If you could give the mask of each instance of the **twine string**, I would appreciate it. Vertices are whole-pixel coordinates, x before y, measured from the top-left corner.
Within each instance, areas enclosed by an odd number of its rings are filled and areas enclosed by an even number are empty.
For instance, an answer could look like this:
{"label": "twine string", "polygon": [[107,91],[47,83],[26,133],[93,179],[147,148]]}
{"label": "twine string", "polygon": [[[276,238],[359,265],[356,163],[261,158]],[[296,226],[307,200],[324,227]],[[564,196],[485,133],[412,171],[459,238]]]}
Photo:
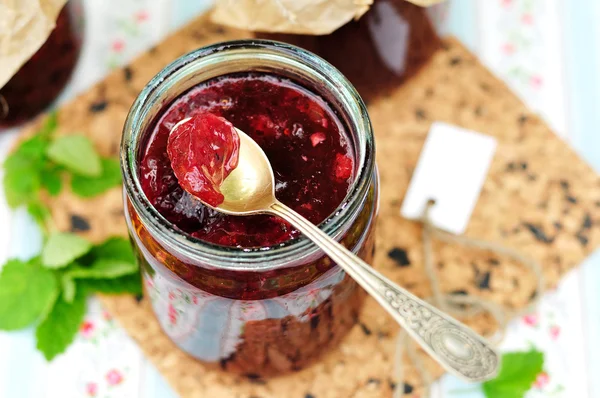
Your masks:
{"label": "twine string", "polygon": [[[452,234],[439,229],[431,222],[430,212],[435,203],[431,199],[427,204],[421,222],[423,226],[422,233],[422,240],[424,264],[424,269],[432,290],[432,296],[424,299],[455,317],[462,318],[471,317],[483,313],[488,313],[495,319],[498,325],[498,332],[493,336],[483,336],[487,338],[494,338],[492,343],[496,345],[503,339],[505,329],[510,319],[529,313],[538,303],[544,291],[545,282],[540,264],[516,250],[497,243]],[[432,239],[435,239],[450,244],[454,244],[483,251],[488,251],[496,255],[510,257],[523,265],[536,279],[536,288],[527,306],[520,310],[516,310],[477,296],[469,295],[453,295],[443,293],[433,259]],[[405,374],[404,353],[423,382],[423,397],[429,396],[430,388],[433,381],[432,375],[426,368],[414,342],[402,328],[397,336],[395,362],[395,374],[397,382],[393,394],[394,398],[401,398],[404,393],[404,378]]]}

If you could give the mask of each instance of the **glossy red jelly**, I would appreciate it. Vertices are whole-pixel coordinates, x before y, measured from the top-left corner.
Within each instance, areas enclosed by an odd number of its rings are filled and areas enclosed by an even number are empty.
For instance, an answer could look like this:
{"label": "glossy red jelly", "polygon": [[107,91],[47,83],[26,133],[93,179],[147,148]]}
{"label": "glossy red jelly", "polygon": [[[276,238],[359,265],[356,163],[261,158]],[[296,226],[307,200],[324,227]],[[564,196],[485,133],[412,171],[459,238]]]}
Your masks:
{"label": "glossy red jelly", "polygon": [[205,203],[215,207],[223,203],[224,197],[220,190],[220,186],[225,179],[238,166],[240,139],[233,125],[225,119],[210,113],[197,113],[192,117],[177,124],[172,130],[168,139],[167,151],[174,173],[178,180],[180,186],[187,192],[198,198]]}
{"label": "glossy red jelly", "polygon": [[[183,119],[207,112],[224,118],[253,138],[264,150],[271,163],[275,174],[277,198],[317,225],[331,215],[344,199],[354,176],[355,167],[349,142],[341,125],[328,104],[319,97],[291,81],[261,74],[245,74],[221,77],[201,84],[179,98],[160,117],[146,143],[140,166],[140,177],[142,188],[152,205],[168,220],[182,230],[199,239],[225,246],[256,247],[277,245],[298,235],[297,231],[280,218],[265,215],[246,217],[227,216],[205,206],[197,199],[182,189],[174,172],[167,154],[167,145],[171,129]],[[201,150],[194,146],[193,151]]]}

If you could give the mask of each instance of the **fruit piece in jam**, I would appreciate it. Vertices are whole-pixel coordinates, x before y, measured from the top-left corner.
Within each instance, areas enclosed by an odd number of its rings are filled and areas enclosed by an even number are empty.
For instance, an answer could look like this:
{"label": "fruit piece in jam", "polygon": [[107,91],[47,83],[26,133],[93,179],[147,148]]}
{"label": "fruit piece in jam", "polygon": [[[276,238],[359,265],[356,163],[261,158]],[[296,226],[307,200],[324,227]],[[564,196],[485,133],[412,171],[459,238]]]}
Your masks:
{"label": "fruit piece in jam", "polygon": [[233,125],[223,118],[210,113],[198,113],[192,117],[177,124],[170,133],[167,146],[167,151],[174,173],[178,180],[180,186],[189,193],[212,206],[215,207],[224,202],[224,197],[220,190],[220,186],[224,180],[238,165],[240,139]]}
{"label": "fruit piece in jam", "polygon": [[276,182],[275,193],[277,198],[315,224],[319,224],[332,214],[344,200],[354,176],[355,164],[351,146],[341,123],[327,103],[321,98],[292,81],[271,75],[246,73],[225,76],[200,84],[173,102],[158,119],[143,146],[140,166],[140,179],[143,191],[153,206],[170,222],[183,231],[196,238],[219,245],[238,247],[266,247],[280,244],[299,235],[298,231],[278,217],[263,215],[240,217],[225,215],[205,206],[180,186],[167,154],[167,147],[170,130],[183,119],[207,113],[222,117],[254,139],[265,152],[273,168]]}

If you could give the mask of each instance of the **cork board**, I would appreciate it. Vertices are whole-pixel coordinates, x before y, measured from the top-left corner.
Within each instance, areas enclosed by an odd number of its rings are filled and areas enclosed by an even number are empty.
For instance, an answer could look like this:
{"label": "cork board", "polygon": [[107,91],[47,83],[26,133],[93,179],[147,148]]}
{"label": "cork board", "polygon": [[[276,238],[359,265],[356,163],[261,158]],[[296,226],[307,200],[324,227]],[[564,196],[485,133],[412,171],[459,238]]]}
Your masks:
{"label": "cork board", "polygon": [[[548,286],[554,286],[564,273],[578,264],[600,243],[600,178],[502,83],[489,72],[457,40],[449,39],[427,64],[401,88],[368,104],[376,135],[378,163],[381,177],[381,209],[378,223],[375,268],[420,296],[429,296],[430,289],[423,271],[419,225],[400,218],[399,209],[430,124],[438,119],[495,136],[500,143],[466,235],[507,244],[541,261]],[[373,300],[368,300],[357,324],[337,350],[326,355],[320,362],[301,372],[269,380],[247,379],[208,369],[177,349],[161,331],[145,300],[123,297],[102,297],[103,303],[182,397],[264,398],[391,397],[395,381],[392,375],[397,326]],[[117,156],[122,127],[130,105],[147,81],[170,61],[191,50],[218,41],[249,37],[249,33],[215,26],[201,17],[140,57],[127,67],[115,71],[102,81],[59,110],[59,134],[82,132],[89,135],[103,155]],[[436,263],[444,291],[456,294],[475,294],[513,308],[524,307],[534,290],[534,279],[519,264],[489,254],[436,243],[434,247]],[[114,234],[125,234],[121,190],[115,189],[100,197],[84,200],[65,192],[49,201],[57,226],[98,241]],[[416,395],[421,382],[413,368],[408,368],[403,389],[408,396]],[[496,326],[489,318],[482,316],[465,321],[481,333],[493,331]],[[443,371],[426,357],[426,366],[438,377]],[[38,125],[38,121],[25,130],[31,132]]]}

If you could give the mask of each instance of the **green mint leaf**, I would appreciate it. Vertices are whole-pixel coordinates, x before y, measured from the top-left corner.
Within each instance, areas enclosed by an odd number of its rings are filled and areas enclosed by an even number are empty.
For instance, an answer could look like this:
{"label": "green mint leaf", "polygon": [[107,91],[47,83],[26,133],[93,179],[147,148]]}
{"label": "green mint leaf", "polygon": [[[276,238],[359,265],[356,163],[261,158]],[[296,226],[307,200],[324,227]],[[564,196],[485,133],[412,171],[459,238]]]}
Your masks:
{"label": "green mint leaf", "polygon": [[82,279],[106,279],[115,278],[134,273],[137,271],[137,264],[116,259],[100,259],[87,266],[77,264],[74,264],[67,269],[65,273],[71,278]]}
{"label": "green mint leaf", "polygon": [[93,245],[88,241],[76,235],[68,233],[53,233],[48,239],[42,251],[42,263],[45,267],[55,269],[65,267],[70,263],[89,252]]}
{"label": "green mint leaf", "polygon": [[15,259],[7,261],[0,274],[0,330],[17,330],[28,326],[38,319],[44,318],[57,298],[59,291],[57,280],[51,271],[40,267],[38,258],[25,262]]}
{"label": "green mint leaf", "polygon": [[46,152],[50,144],[49,138],[37,134],[23,141],[7,159],[5,164],[5,168],[10,169],[14,166],[13,161],[10,157],[25,159],[31,164],[40,169],[47,161]]}
{"label": "green mint leaf", "polygon": [[4,163],[5,174],[3,183],[6,198],[10,207],[14,208],[28,203],[32,200],[37,198],[41,186],[46,187],[51,194],[56,190],[56,180],[51,180],[46,184],[47,179],[43,171],[47,167],[48,161],[46,153],[50,145],[50,140],[52,132],[56,129],[56,115],[52,114],[46,120],[44,124],[37,134],[21,142],[14,152],[9,155]]}
{"label": "green mint leaf", "polygon": [[48,148],[47,153],[48,157],[57,164],[64,166],[69,170],[76,174],[91,177],[96,177],[100,176],[102,169],[100,158],[97,153],[92,143],[87,137],[80,135],[68,135],[57,138],[53,141]]}
{"label": "green mint leaf", "polygon": [[40,176],[41,184],[51,196],[57,196],[60,192],[62,188],[62,181],[61,176],[62,172],[60,168],[54,167],[52,168],[47,168],[41,171]]}
{"label": "green mint leaf", "polygon": [[27,203],[33,198],[37,197],[40,187],[40,181],[39,170],[31,165],[27,165],[17,170],[12,170],[6,169],[3,181],[5,196],[8,204],[11,208],[15,208],[19,206]]}
{"label": "green mint leaf", "polygon": [[77,333],[84,318],[86,306],[86,297],[84,293],[78,291],[75,295],[72,303],[68,303],[61,297],[58,298],[51,311],[43,322],[39,324],[36,331],[37,347],[43,354],[47,360],[51,360],[57,355],[65,351],[75,338]]}
{"label": "green mint leaf", "polygon": [[499,374],[496,378],[482,384],[483,391],[487,398],[494,398],[498,397],[509,398],[522,398],[535,381],[537,376],[543,369],[544,356],[542,352],[532,350],[528,352],[517,352],[504,354],[502,358],[502,366]]}
{"label": "green mint leaf", "polygon": [[14,152],[9,155],[4,163],[5,174],[3,183],[8,205],[13,208],[28,203],[32,198],[37,198],[41,184],[41,172],[47,162],[46,151],[49,145],[49,140],[43,137],[38,134],[24,141],[18,146]]}
{"label": "green mint leaf", "polygon": [[112,188],[120,185],[122,180],[121,175],[120,168],[118,160],[109,158],[104,158],[101,160],[102,166],[102,173],[97,177],[89,177],[77,175],[74,175],[71,181],[71,190],[77,195],[85,198],[97,196]]}
{"label": "green mint leaf", "polygon": [[80,259],[78,262],[68,267],[65,271],[70,277],[80,279],[104,279],[117,278],[126,275],[136,273],[138,269],[137,261],[130,243],[127,239],[119,237],[114,237],[108,239],[104,242],[92,248],[88,254]]}
{"label": "green mint leaf", "polygon": [[64,301],[68,303],[72,303],[75,297],[76,289],[76,285],[74,280],[67,274],[63,274],[61,278],[62,292]]}
{"label": "green mint leaf", "polygon": [[18,149],[8,155],[3,163],[3,167],[6,172],[19,171],[26,168],[36,168],[37,164],[34,164],[36,159],[33,158]]}
{"label": "green mint leaf", "polygon": [[83,279],[78,282],[78,289],[83,289],[91,294],[95,293],[114,294],[142,294],[142,286],[140,274],[137,272],[132,274],[110,279]]}
{"label": "green mint leaf", "polygon": [[82,262],[86,264],[90,264],[99,259],[113,259],[136,264],[136,257],[133,251],[131,243],[128,239],[120,237],[112,237],[92,248],[88,256],[85,257]]}

